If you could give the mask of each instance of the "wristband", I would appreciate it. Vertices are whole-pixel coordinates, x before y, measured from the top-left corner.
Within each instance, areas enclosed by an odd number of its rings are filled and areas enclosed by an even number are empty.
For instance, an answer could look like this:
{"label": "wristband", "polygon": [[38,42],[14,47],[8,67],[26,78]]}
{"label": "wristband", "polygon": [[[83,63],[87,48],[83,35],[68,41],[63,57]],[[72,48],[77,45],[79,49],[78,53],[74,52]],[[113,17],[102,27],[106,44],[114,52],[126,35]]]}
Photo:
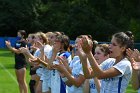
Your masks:
{"label": "wristband", "polygon": [[65,77],[61,79],[65,82],[68,81],[67,77]]}

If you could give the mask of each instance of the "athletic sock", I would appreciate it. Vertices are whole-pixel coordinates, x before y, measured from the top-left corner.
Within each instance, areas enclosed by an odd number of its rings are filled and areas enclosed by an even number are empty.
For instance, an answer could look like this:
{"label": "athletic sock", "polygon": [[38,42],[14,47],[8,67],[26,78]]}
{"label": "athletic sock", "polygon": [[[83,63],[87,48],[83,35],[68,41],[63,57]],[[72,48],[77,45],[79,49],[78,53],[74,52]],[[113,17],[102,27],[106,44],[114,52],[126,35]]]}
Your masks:
{"label": "athletic sock", "polygon": [[36,81],[34,80],[30,80],[29,84],[30,88],[30,93],[35,93],[35,89],[34,89]]}

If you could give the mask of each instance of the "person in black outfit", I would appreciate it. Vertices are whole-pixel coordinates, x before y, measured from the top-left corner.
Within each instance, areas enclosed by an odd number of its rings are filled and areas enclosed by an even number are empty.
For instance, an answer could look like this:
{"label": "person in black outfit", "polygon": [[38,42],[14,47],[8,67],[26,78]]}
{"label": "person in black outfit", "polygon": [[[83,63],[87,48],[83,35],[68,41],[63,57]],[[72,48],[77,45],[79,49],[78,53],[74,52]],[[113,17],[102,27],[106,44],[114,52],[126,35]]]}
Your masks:
{"label": "person in black outfit", "polygon": [[18,40],[16,42],[15,47],[12,47],[10,42],[9,41],[5,41],[7,48],[11,51],[15,53],[15,70],[17,79],[19,86],[20,93],[28,93],[28,89],[26,81],[26,60],[24,55],[20,52],[20,48],[22,47],[26,47],[27,45],[25,38],[26,38],[26,34],[25,30],[20,30],[17,32],[17,36]]}
{"label": "person in black outfit", "polygon": [[[35,93],[36,81],[36,69],[34,69],[34,66],[30,65],[30,74],[31,78],[29,83],[30,93]],[[34,46],[35,41],[34,43],[35,35],[36,34],[29,34],[27,39],[28,43],[28,48],[31,54],[33,55],[36,50]]]}

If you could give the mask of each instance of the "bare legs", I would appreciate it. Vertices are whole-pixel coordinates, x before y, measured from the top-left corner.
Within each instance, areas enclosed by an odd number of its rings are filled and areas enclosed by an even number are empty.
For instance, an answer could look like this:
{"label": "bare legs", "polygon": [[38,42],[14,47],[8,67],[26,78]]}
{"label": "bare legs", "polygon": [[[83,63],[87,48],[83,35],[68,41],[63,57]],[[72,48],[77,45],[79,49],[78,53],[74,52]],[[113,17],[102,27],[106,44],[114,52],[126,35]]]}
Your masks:
{"label": "bare legs", "polygon": [[22,68],[20,69],[16,70],[18,69],[15,70],[17,79],[19,86],[20,93],[28,93],[28,89],[26,81],[26,68]]}

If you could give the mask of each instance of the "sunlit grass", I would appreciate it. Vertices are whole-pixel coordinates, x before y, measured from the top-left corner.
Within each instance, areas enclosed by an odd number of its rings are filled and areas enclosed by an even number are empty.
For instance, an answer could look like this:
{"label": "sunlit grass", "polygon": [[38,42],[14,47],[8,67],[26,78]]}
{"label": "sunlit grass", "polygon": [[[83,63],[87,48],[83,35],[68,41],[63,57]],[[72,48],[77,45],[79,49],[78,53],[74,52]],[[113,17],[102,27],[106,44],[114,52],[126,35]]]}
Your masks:
{"label": "sunlit grass", "polygon": [[[15,62],[14,61],[14,54],[9,51],[4,49],[0,49],[0,75],[1,73],[0,78],[0,93],[19,93],[19,90],[18,85],[16,79],[15,71],[14,66]],[[27,69],[27,82],[29,82],[29,72]]]}

